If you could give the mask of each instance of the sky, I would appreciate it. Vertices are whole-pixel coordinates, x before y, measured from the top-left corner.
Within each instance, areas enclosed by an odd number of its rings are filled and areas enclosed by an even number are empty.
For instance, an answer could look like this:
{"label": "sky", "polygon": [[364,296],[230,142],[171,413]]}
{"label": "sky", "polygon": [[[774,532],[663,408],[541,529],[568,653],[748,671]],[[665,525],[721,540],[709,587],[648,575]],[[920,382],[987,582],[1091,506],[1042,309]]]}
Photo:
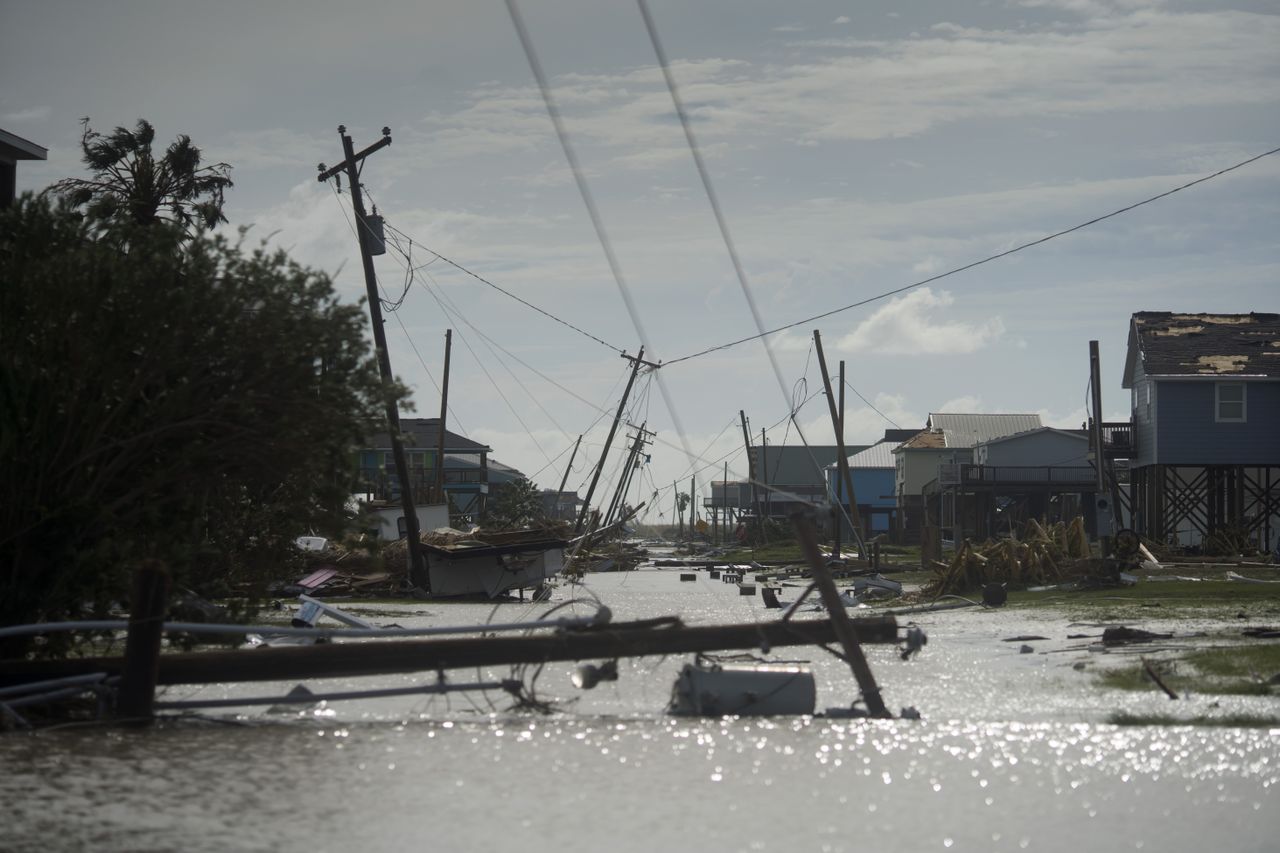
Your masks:
{"label": "sky", "polygon": [[[317,164],[341,161],[340,123],[362,149],[391,127],[393,143],[367,159],[361,181],[400,244],[375,262],[382,290],[401,306],[385,322],[394,370],[414,391],[415,416],[437,416],[445,329],[454,329],[449,427],[494,448],[491,457],[521,470],[543,488],[557,488],[578,434],[587,434],[566,485],[585,489],[627,376],[621,350],[669,365],[640,375],[626,417],[656,433],[632,499],[652,501],[651,521],[671,519],[672,483],[747,476],[738,411],[772,443],[834,444],[811,334],[819,329],[831,371],[846,363],[846,443],[871,444],[889,427],[922,428],[929,412],[1039,412],[1048,425],[1078,427],[1085,418],[1089,339],[1100,340],[1105,418],[1127,419],[1128,394],[1120,385],[1130,314],[1145,310],[1231,313],[1280,309],[1280,155],[1016,254],[878,300],[873,298],[1095,218],[1280,146],[1280,3],[1140,0],[988,0],[984,2],[649,2],[743,274],[737,277],[637,6],[632,0],[526,0],[518,4],[617,264],[611,267],[502,0],[460,2],[92,2],[0,0],[0,127],[49,148],[49,161],[19,164],[18,190],[36,190],[81,171],[78,144],[82,116],[100,131],[146,118],[162,140],[189,133],[208,161],[233,165],[225,210],[231,228],[284,248],[300,263],[331,273],[344,299],[361,300],[365,289],[347,194],[316,181]],[[795,323],[789,330],[688,359],[694,353]],[[616,478],[620,449],[605,464],[604,483]],[[562,320],[532,310],[476,276]]]}

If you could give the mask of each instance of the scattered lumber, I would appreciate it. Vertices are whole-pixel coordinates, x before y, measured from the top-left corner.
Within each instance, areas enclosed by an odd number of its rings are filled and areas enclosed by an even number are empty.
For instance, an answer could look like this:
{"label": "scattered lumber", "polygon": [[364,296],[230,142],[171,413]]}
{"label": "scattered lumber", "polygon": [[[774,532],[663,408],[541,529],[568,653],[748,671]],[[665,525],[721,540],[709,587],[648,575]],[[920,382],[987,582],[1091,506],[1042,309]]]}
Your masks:
{"label": "scattered lumber", "polygon": [[1028,523],[1022,541],[1011,536],[976,544],[967,539],[962,541],[949,562],[931,561],[935,576],[923,587],[923,593],[930,597],[974,591],[994,583],[1014,587],[1058,583],[1091,574],[1096,570],[1096,561],[1091,556],[1089,543],[1082,516],[1069,521],[1045,525],[1032,518]]}

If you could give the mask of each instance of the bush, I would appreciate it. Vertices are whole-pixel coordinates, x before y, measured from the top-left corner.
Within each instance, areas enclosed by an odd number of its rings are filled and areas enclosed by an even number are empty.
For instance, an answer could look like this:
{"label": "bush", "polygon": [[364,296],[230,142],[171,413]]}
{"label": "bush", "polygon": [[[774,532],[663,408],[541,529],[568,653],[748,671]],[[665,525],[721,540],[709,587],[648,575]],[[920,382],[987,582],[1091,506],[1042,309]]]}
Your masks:
{"label": "bush", "polygon": [[[0,217],[0,625],[100,614],[126,596],[131,565],[145,556],[167,561],[177,582],[214,595],[260,582],[287,565],[293,537],[311,530],[335,533],[342,525],[352,480],[352,450],[381,412],[384,399],[360,306],[339,304],[329,278],[293,263],[281,252],[247,251],[220,238],[194,237],[165,225],[93,227],[67,206],[25,197]],[[11,644],[1,654],[22,653]]]}

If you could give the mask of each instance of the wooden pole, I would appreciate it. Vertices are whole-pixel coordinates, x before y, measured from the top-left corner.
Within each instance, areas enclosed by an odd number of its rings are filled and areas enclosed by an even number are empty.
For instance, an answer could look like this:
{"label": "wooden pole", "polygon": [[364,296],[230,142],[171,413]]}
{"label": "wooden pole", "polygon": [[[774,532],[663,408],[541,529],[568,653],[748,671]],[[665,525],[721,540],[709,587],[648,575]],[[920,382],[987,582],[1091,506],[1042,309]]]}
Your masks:
{"label": "wooden pole", "polygon": [[[363,202],[359,168],[364,159],[375,151],[391,143],[390,128],[383,128],[383,138],[356,154],[345,126],[338,126],[344,152],[344,163],[326,170],[322,168],[318,180],[322,182],[343,171],[347,173],[364,273],[372,328],[381,381],[386,386],[394,381],[381,310],[381,304],[369,241],[370,231]],[[385,412],[395,468],[400,487],[406,530],[409,581],[429,591],[429,579],[421,546],[416,504],[400,432],[398,405],[394,400],[387,400]]]}
{"label": "wooden pole", "polygon": [[815,530],[811,521],[802,513],[794,513],[792,519],[802,551],[811,568],[814,581],[818,588],[836,633],[871,716],[882,718],[892,717],[885,706],[877,684],[859,644],[859,635],[854,623],[850,618],[819,550]]}
{"label": "wooden pole", "polygon": [[837,403],[832,391],[819,331],[814,329],[814,341],[829,408],[833,429],[836,434],[838,454],[837,465],[849,504],[849,515],[851,522],[853,536],[858,545],[860,555],[865,559],[867,555],[864,539],[861,532],[862,525],[857,506],[856,496],[853,486],[843,439],[842,421],[836,409]]}
{"label": "wooden pole", "polygon": [[[558,507],[561,498],[564,492],[565,486],[578,450],[583,436],[580,434],[576,441],[569,461],[567,465],[555,498],[555,502],[554,506]],[[576,507],[571,507],[571,510],[576,510]],[[576,497],[576,488],[575,490],[575,499]]]}
{"label": "wooden pole", "polygon": [[622,396],[600,457],[597,464],[580,514],[575,525],[575,534],[581,533],[608,453],[640,367],[643,362],[644,347],[641,347],[637,356],[633,357],[624,353],[622,357],[632,361],[632,370]]}
{"label": "wooden pole", "polygon": [[121,681],[116,708],[117,717],[132,724],[146,724],[152,719],[154,696],[158,675],[161,640],[170,587],[170,576],[165,566],[157,560],[146,560],[134,571],[131,607],[125,652],[121,669]]}
{"label": "wooden pole", "polygon": [[1090,378],[1092,421],[1090,433],[1090,442],[1092,446],[1096,476],[1095,508],[1094,517],[1103,557],[1109,556],[1111,549],[1111,524],[1103,519],[1105,515],[1114,519],[1114,506],[1109,512],[1098,505],[1109,499],[1106,484],[1102,424],[1102,403],[1100,381],[1100,368],[1099,345],[1097,340],[1091,340],[1089,344],[1090,362]]}
{"label": "wooden pole", "polygon": [[[751,490],[752,508],[756,523],[758,539],[761,544],[763,543],[763,523],[757,485],[759,474],[750,443],[750,433],[744,410],[740,410],[740,418],[742,427],[744,443],[748,461],[748,473]],[[761,452],[763,460],[763,446]]]}
{"label": "wooden pole", "polygon": [[[688,627],[656,621],[610,623],[599,628],[539,634],[439,639],[342,642],[308,646],[267,647],[249,650],[171,654],[161,656],[157,683],[163,685],[263,681],[290,681],[308,678],[349,677],[558,661],[571,661],[834,643],[838,636],[831,620],[818,619]],[[123,659],[117,658],[78,658],[55,661],[0,661],[0,683],[13,683],[42,674],[120,673]],[[894,616],[879,616],[851,621],[852,631],[859,642],[889,644],[897,642],[898,626]]]}
{"label": "wooden pole", "polygon": [[448,393],[450,373],[451,339],[451,329],[446,329],[446,335],[441,394],[441,402],[439,424],[439,435],[437,447],[435,489],[437,499],[448,506],[448,502],[444,489],[445,477],[444,473],[446,430],[446,419],[448,404]]}

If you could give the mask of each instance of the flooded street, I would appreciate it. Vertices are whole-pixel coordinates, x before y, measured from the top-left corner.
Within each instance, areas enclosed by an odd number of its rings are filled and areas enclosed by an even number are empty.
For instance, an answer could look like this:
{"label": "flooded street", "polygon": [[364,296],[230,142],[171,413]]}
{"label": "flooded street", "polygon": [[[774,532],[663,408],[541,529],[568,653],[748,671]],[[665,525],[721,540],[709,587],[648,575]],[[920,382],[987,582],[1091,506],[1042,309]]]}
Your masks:
{"label": "flooded street", "polygon": [[[622,661],[619,680],[582,693],[570,685],[571,664],[549,665],[535,684],[537,698],[555,703],[552,715],[510,711],[511,697],[498,693],[375,700],[280,715],[257,709],[162,724],[152,731],[73,729],[0,737],[0,795],[6,807],[0,849],[189,850],[599,850],[813,851],[868,850],[1275,850],[1280,832],[1276,792],[1280,771],[1280,731],[1263,728],[1114,726],[1105,721],[1111,713],[1275,714],[1275,698],[1191,696],[1174,704],[1158,692],[1124,692],[1097,687],[1094,674],[1115,659],[1065,635],[1101,633],[1046,612],[957,610],[915,616],[931,638],[921,655],[905,664],[888,645],[867,648],[889,708],[917,707],[923,720],[874,721],[826,718],[684,719],[662,713],[682,659]],[[700,572],[698,583],[680,583],[677,570],[591,576],[587,587],[624,620],[679,612],[691,623],[770,621],[777,613]],[[434,603],[352,607],[376,622],[417,626],[533,618],[584,589],[562,586],[551,603],[490,605]],[[771,658],[810,660],[817,679],[819,709],[847,705],[855,691],[847,666],[819,649],[778,649]],[[205,687],[201,696],[264,695],[291,688],[287,683]],[[313,682],[313,690],[408,685],[414,677]],[[1003,638],[1037,634],[1027,654]],[[1188,626],[1150,622],[1146,628],[1186,631]],[[185,698],[197,691],[175,687],[165,698]]]}

